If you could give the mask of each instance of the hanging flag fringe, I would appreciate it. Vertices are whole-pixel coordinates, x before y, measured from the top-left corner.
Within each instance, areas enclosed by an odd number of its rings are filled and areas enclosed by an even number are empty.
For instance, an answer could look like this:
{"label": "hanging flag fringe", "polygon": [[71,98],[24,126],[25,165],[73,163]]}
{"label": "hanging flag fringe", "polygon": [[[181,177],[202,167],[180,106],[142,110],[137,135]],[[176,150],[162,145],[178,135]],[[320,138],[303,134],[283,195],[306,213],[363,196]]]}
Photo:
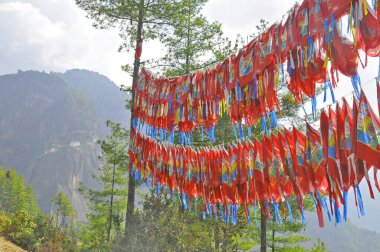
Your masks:
{"label": "hanging flag fringe", "polygon": [[247,127],[247,132],[249,137],[252,137],[252,131],[250,126],[248,124]]}
{"label": "hanging flag fringe", "polygon": [[292,224],[294,222],[294,218],[292,212],[291,206],[288,200],[286,200],[287,207],[289,216],[289,220]]}
{"label": "hanging flag fringe", "polygon": [[238,139],[236,127],[233,123],[231,126],[234,134],[235,139],[237,142]]}
{"label": "hanging flag fringe", "polygon": [[239,122],[238,126],[239,128],[240,139],[244,139],[244,133],[243,128],[241,123]]}
{"label": "hanging flag fringe", "polygon": [[317,102],[316,95],[314,95],[312,99],[312,114],[313,120],[315,120],[317,115]]}
{"label": "hanging flag fringe", "polygon": [[277,221],[281,227],[282,225],[282,219],[279,211],[278,204],[273,201],[272,204],[274,211],[275,221]]}
{"label": "hanging flag fringe", "polygon": [[254,214],[254,218],[257,229],[259,226],[257,218],[257,205],[253,205],[252,207],[253,207]]}
{"label": "hanging flag fringe", "polygon": [[261,119],[262,132],[266,134],[264,135],[268,135],[268,132],[266,124],[266,120],[264,116],[262,116]]}
{"label": "hanging flag fringe", "polygon": [[330,222],[332,221],[332,218],[329,208],[328,209],[327,197],[324,197],[323,203],[324,201],[324,207],[327,214]]}
{"label": "hanging flag fringe", "polygon": [[344,207],[343,211],[343,215],[344,221],[347,221],[347,217],[348,203],[348,193],[345,189],[345,191],[343,191]]}
{"label": "hanging flag fringe", "polygon": [[309,121],[309,118],[305,108],[303,104],[301,106],[305,116],[306,120]]}
{"label": "hanging flag fringe", "polygon": [[333,198],[332,201],[334,203],[332,203],[334,207],[335,217],[335,225],[337,225],[341,223],[341,217],[340,213],[339,208],[336,201]]}
{"label": "hanging flag fringe", "polygon": [[356,185],[356,191],[358,203],[359,208],[361,216],[364,216],[365,214],[364,207],[361,194],[360,190],[359,185]]}
{"label": "hanging flag fringe", "polygon": [[355,75],[351,77],[352,84],[356,95],[358,100],[359,98],[360,100],[360,93],[359,88],[361,85],[361,83],[359,75]]}

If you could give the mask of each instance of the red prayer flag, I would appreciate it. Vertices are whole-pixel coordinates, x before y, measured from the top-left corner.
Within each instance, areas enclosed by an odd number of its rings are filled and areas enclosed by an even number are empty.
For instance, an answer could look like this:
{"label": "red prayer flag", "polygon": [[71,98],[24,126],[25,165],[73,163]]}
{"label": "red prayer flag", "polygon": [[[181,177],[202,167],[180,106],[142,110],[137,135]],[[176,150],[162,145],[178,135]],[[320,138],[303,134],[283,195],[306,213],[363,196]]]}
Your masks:
{"label": "red prayer flag", "polygon": [[293,129],[294,145],[294,155],[295,159],[293,160],[295,165],[295,173],[298,178],[303,194],[306,194],[312,191],[313,191],[311,177],[311,175],[306,169],[305,153],[306,137],[298,130],[294,127]]}
{"label": "red prayer flag", "polygon": [[372,109],[363,91],[361,93],[359,106],[357,118],[357,144],[356,153],[357,157],[363,160],[368,164],[376,167],[380,167],[380,145],[379,141],[380,131],[380,121]]}
{"label": "red prayer flag", "polygon": [[[320,133],[313,128],[306,122],[306,148],[305,146],[306,152],[306,158],[311,169],[313,173],[314,181],[313,185],[316,188],[323,184],[326,178],[326,163],[323,151],[323,147],[321,141]],[[327,188],[322,188],[321,193],[326,193]]]}
{"label": "red prayer flag", "polygon": [[264,173],[268,188],[268,191],[270,195],[271,200],[275,201],[276,203],[280,202],[281,198],[281,197],[278,186],[278,182],[276,176],[276,170],[278,165],[277,161],[273,152],[273,148],[271,140],[268,137],[264,136],[263,141],[263,149],[264,169]]}

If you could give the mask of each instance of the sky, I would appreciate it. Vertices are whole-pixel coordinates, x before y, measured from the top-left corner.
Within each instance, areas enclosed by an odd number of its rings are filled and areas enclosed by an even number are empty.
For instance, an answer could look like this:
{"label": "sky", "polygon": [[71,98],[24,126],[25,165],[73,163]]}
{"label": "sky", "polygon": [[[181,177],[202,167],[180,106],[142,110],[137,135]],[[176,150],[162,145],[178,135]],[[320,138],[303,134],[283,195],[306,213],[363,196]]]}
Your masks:
{"label": "sky", "polygon": [[[18,70],[63,71],[74,68],[93,70],[105,75],[119,85],[131,82],[130,76],[121,70],[121,65],[132,62],[133,54],[125,52],[119,53],[118,48],[122,43],[117,29],[103,30],[98,30],[93,27],[91,20],[86,18],[86,13],[77,7],[74,0],[0,0],[0,32],[1,36],[0,51],[0,74],[14,73]],[[223,30],[233,40],[239,32],[243,37],[251,34],[261,17],[271,21],[278,20],[292,5],[295,1],[287,1],[269,0],[263,1],[241,0],[210,0],[204,10],[204,14],[212,21],[218,21],[222,23]],[[163,50],[156,41],[144,45],[142,58],[156,57],[163,54]]]}
{"label": "sky", "polygon": [[[75,68],[92,70],[105,75],[118,85],[131,85],[131,77],[120,69],[123,64],[131,64],[133,59],[133,52],[118,52],[118,48],[122,43],[117,29],[101,30],[95,29],[92,25],[92,21],[86,18],[86,13],[75,5],[75,0],[0,0],[0,32],[1,36],[0,51],[0,75],[24,70],[55,71],[60,72]],[[238,33],[245,37],[253,33],[261,18],[273,23],[281,20],[286,12],[294,5],[295,0],[267,0],[263,1],[253,0],[210,0],[206,5],[203,12],[210,21],[218,21],[222,23],[222,28],[226,35],[233,41]],[[162,46],[157,42],[144,43],[142,60],[158,57],[164,53]],[[370,59],[368,68],[360,73],[364,84],[377,74],[378,59]],[[352,90],[349,79],[341,78],[344,83],[336,92],[338,97]],[[369,92],[373,97],[369,98],[376,99],[373,92]]]}

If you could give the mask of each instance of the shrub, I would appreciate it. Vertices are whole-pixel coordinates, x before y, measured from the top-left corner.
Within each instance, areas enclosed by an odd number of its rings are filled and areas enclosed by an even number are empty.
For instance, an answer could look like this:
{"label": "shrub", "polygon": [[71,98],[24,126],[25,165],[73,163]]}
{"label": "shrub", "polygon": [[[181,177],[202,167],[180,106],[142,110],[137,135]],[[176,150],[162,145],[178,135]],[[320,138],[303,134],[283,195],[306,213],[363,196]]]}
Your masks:
{"label": "shrub", "polygon": [[4,215],[0,215],[0,231],[8,238],[13,242],[18,245],[25,249],[30,250],[34,250],[38,248],[41,244],[43,240],[43,236],[41,237],[38,232],[36,232],[39,227],[37,222],[37,218],[24,211],[21,211],[15,214],[12,214],[8,217]]}

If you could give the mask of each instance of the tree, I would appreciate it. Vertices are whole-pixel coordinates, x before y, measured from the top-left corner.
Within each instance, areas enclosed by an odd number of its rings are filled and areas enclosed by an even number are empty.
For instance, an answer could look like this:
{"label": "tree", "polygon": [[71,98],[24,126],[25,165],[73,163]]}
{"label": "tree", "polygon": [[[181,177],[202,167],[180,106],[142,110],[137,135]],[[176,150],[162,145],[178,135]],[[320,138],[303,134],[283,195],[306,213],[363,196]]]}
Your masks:
{"label": "tree", "polygon": [[[106,28],[118,26],[125,43],[120,47],[128,49],[135,46],[135,54],[132,77],[132,88],[124,90],[132,93],[131,107],[133,108],[135,91],[135,87],[140,67],[140,60],[142,49],[143,41],[148,41],[154,39],[167,32],[167,27],[172,24],[168,21],[176,12],[180,11],[176,0],[87,0],[76,0],[77,5],[86,11],[89,17],[94,20],[95,27],[102,28]],[[125,225],[127,230],[128,222],[131,222],[134,211],[135,191],[135,181],[130,178],[128,186],[128,199]],[[132,130],[132,121],[131,119],[130,130]],[[131,118],[133,118],[133,111],[131,111]],[[125,70],[130,69],[126,66]]]}
{"label": "tree", "polygon": [[325,245],[319,238],[317,243],[313,245],[313,248],[309,251],[312,252],[327,252],[327,250]]}
{"label": "tree", "polygon": [[23,210],[26,211],[36,217],[39,213],[38,205],[34,190],[31,186],[25,186],[23,176],[18,176],[15,170],[11,168],[6,171],[0,166],[0,211],[4,211],[8,215],[11,213],[16,213]]}
{"label": "tree", "polygon": [[210,23],[200,12],[208,0],[183,0],[180,4],[180,8],[183,12],[176,12],[171,19],[172,26],[170,28],[168,33],[164,33],[161,37],[161,41],[167,47],[167,52],[165,56],[158,60],[155,67],[157,67],[164,72],[165,76],[180,76],[184,74],[211,66],[224,58],[230,51],[231,43],[227,38],[223,37],[223,33],[221,29],[221,24],[217,22]]}
{"label": "tree", "polygon": [[[273,221],[267,225],[268,232],[266,234],[266,238],[268,246],[272,252],[277,251],[287,251],[296,248],[300,250],[303,246],[299,244],[310,240],[310,238],[298,234],[305,226],[300,222],[301,218],[296,201],[294,196],[289,199],[289,204],[291,205],[291,209],[293,209],[292,214],[295,220],[296,221],[291,222],[288,215],[283,219],[283,223],[281,225],[277,222]],[[311,211],[313,210],[313,203],[311,199],[305,198],[303,202],[304,211],[308,210]],[[274,216],[273,212],[271,216]]]}
{"label": "tree", "polygon": [[[52,201],[55,206],[56,206],[56,219],[55,217],[56,225],[57,227],[63,225],[61,226],[66,226],[66,217],[74,217],[75,215],[75,211],[68,197],[65,193],[62,192],[58,192],[54,197]],[[61,221],[60,219],[61,216]]]}
{"label": "tree", "polygon": [[[146,195],[142,205],[142,211],[137,214],[138,229],[133,230],[136,234],[133,242],[122,239],[114,246],[114,251],[200,251],[212,251],[212,228],[211,221],[200,221],[198,216],[193,212],[189,212],[183,213],[180,219],[178,210],[179,202],[176,195],[173,199],[168,192],[162,189],[158,191],[151,189]],[[201,211],[201,204],[198,204],[196,210]]]}
{"label": "tree", "polygon": [[110,127],[111,133],[105,141],[99,141],[101,149],[99,173],[93,176],[102,186],[102,190],[96,190],[87,188],[82,184],[81,191],[88,200],[90,211],[88,218],[90,225],[89,231],[91,235],[95,236],[96,241],[90,242],[96,244],[103,241],[109,241],[121,231],[122,217],[121,213],[125,210],[125,200],[127,196],[127,190],[126,186],[128,183],[127,175],[128,171],[128,158],[126,150],[128,145],[127,137],[129,136],[128,131],[122,128],[120,124],[107,121],[107,126]]}

